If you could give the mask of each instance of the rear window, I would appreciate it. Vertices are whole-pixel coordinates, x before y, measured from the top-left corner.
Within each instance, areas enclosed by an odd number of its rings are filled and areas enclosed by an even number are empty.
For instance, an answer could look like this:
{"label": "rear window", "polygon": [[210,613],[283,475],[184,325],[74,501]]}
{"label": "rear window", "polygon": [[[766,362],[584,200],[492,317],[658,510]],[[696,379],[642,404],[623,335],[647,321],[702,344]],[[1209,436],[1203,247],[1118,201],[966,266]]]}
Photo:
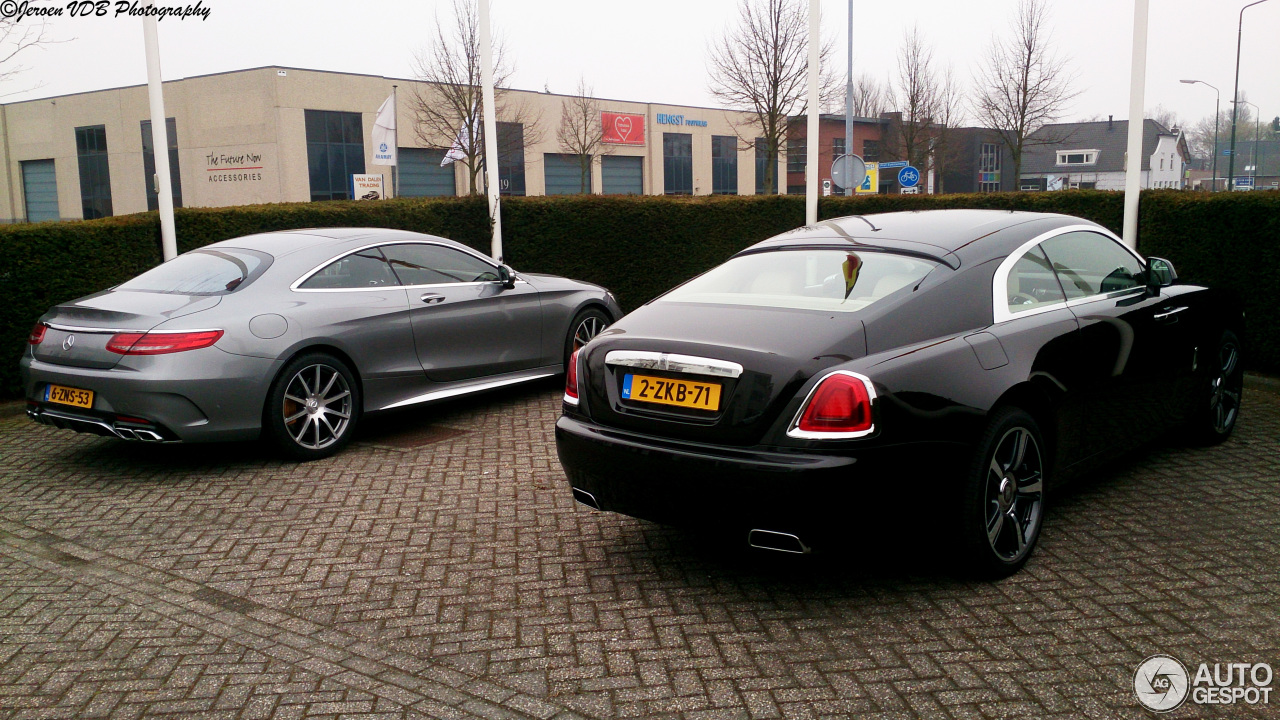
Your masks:
{"label": "rear window", "polygon": [[917,285],[937,264],[926,260],[881,252],[853,252],[845,250],[806,249],[763,252],[736,257],[662,296],[661,301],[742,305],[844,312],[856,312],[899,290]]}
{"label": "rear window", "polygon": [[158,266],[118,286],[116,290],[151,292],[190,295],[216,295],[230,293],[248,285],[270,265],[271,256],[259,252],[240,249],[220,248],[191,251]]}

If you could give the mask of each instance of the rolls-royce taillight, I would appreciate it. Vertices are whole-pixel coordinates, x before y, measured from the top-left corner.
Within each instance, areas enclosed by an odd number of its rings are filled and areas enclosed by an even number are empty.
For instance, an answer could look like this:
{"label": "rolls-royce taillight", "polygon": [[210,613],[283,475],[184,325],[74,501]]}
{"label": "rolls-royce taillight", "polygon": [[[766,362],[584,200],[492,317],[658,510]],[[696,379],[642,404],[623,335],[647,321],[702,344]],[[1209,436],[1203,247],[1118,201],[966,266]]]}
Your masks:
{"label": "rolls-royce taillight", "polygon": [[874,388],[869,378],[847,371],[835,371],[823,378],[813,390],[799,412],[788,433],[792,437],[811,439],[842,439],[865,436],[874,431],[873,403],[876,397]]}

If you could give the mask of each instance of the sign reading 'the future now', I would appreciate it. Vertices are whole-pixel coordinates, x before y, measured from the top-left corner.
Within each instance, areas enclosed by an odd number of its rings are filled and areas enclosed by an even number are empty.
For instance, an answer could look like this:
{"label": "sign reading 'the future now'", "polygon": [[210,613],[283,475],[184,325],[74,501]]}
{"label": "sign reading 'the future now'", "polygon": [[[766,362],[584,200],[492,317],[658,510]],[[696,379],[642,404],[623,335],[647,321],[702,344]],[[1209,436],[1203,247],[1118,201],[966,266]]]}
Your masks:
{"label": "sign reading 'the future now'", "polygon": [[610,144],[633,145],[645,145],[645,120],[644,115],[601,112],[602,128],[602,142]]}

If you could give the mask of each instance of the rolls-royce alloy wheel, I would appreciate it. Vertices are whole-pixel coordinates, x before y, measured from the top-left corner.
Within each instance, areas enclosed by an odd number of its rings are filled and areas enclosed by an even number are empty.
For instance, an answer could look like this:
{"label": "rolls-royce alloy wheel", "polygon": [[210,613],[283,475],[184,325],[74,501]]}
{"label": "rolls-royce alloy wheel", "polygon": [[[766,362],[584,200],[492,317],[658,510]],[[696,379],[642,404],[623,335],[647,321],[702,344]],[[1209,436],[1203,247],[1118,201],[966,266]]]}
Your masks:
{"label": "rolls-royce alloy wheel", "polygon": [[1003,577],[1020,569],[1030,555],[1038,539],[1044,512],[1045,464],[1042,437],[1034,418],[1018,408],[1001,408],[991,419],[965,483],[962,506],[962,546],[967,564],[972,571],[984,577]]}

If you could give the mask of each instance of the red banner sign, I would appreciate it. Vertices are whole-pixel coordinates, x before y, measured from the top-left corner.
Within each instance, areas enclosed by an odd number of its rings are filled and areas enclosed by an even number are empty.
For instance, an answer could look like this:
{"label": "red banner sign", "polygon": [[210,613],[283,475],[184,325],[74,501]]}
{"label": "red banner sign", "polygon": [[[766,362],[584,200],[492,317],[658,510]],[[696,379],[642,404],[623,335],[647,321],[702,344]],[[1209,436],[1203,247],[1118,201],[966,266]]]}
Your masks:
{"label": "red banner sign", "polygon": [[645,145],[645,119],[643,115],[602,112],[601,116],[603,133],[602,142],[610,144],[635,145]]}

